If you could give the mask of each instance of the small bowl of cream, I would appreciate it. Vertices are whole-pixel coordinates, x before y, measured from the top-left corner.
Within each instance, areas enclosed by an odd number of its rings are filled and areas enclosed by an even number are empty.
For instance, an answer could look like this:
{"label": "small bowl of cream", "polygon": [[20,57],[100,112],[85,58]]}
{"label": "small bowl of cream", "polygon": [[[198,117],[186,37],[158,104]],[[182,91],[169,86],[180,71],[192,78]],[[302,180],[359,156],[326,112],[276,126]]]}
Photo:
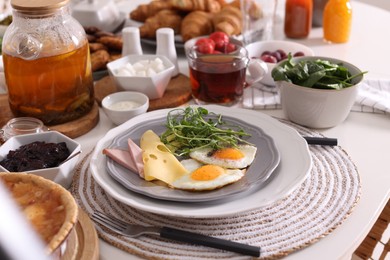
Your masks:
{"label": "small bowl of cream", "polygon": [[103,110],[107,116],[114,124],[119,125],[136,116],[144,113],[148,111],[149,105],[149,98],[144,94],[139,92],[127,91],[121,91],[109,95],[104,98],[101,103]]}

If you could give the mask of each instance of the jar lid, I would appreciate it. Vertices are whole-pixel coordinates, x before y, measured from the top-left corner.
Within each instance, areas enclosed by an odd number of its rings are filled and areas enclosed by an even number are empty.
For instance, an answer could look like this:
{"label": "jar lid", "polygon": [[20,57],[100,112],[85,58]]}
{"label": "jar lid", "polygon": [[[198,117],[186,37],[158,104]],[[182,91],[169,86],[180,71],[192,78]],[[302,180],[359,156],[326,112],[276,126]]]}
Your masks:
{"label": "jar lid", "polygon": [[69,0],[33,0],[35,1],[29,0],[11,0],[11,4],[12,8],[19,11],[24,13],[35,14],[47,14],[52,12],[68,4]]}

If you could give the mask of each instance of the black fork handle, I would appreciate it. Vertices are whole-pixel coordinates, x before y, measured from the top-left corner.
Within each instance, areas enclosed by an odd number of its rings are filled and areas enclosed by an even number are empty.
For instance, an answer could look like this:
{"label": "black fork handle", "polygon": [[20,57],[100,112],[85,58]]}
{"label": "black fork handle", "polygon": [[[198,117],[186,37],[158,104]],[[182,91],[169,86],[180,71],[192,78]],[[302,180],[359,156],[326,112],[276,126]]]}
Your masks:
{"label": "black fork handle", "polygon": [[210,247],[247,255],[259,257],[261,249],[258,247],[240,243],[222,239],[208,236],[176,229],[167,227],[163,227],[160,232],[160,236],[165,238],[172,239],[178,241],[185,242],[193,244],[202,245]]}

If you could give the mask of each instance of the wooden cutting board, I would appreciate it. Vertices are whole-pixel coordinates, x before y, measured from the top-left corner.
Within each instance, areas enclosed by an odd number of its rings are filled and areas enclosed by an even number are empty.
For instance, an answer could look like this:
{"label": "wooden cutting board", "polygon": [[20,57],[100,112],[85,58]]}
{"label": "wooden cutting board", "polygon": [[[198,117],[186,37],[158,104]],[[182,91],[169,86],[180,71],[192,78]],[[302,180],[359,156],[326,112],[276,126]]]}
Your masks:
{"label": "wooden cutting board", "polygon": [[78,220],[73,230],[69,236],[67,241],[67,245],[64,253],[59,260],[71,260],[75,259],[80,260],[99,260],[99,243],[98,236],[93,223],[85,212],[79,207],[79,213]]}
{"label": "wooden cutting board", "polygon": [[[191,93],[191,87],[189,78],[185,75],[179,74],[179,75],[171,79],[164,94],[162,98],[150,100],[149,107],[148,111],[179,106],[186,103],[192,98]],[[106,76],[96,82],[95,83],[95,97],[98,103],[101,104],[102,99],[108,95],[112,93],[118,92],[119,90],[114,81],[110,76]]]}
{"label": "wooden cutting board", "polygon": [[[80,136],[88,132],[95,127],[99,120],[99,107],[96,101],[91,111],[87,114],[80,118],[63,124],[48,126],[50,130],[58,131],[70,138],[75,138]],[[0,129],[11,119],[15,117],[12,113],[9,107],[8,100],[8,95],[3,93],[0,97]]]}

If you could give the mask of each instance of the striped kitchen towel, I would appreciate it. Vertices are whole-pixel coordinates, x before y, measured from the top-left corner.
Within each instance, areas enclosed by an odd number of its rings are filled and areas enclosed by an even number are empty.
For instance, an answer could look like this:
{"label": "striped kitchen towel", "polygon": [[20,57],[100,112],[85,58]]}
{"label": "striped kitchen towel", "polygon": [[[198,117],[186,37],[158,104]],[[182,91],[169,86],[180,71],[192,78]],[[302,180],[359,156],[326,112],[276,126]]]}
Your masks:
{"label": "striped kitchen towel", "polygon": [[[390,79],[365,79],[359,87],[359,89],[354,106],[351,109],[351,111],[390,114]],[[256,84],[251,87],[246,89],[244,93],[243,104],[243,108],[258,109],[280,109],[281,107],[278,87],[268,87],[261,84]]]}

